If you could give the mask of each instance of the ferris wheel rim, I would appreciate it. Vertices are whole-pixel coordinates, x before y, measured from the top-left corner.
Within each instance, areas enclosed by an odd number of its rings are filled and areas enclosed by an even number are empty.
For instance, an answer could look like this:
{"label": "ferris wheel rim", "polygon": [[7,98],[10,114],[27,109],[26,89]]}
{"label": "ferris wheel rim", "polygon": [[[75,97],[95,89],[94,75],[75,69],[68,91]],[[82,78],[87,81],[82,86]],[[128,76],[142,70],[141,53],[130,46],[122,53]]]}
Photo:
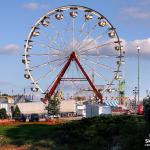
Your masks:
{"label": "ferris wheel rim", "polygon": [[[32,33],[34,32],[35,28],[37,28],[40,24],[43,19],[47,16],[50,16],[56,13],[57,13],[58,10],[64,10],[62,11],[77,7],[79,9],[80,7],[80,10],[86,10],[86,9],[91,11],[94,14],[99,17],[101,16],[104,17],[104,18],[107,22],[109,26],[113,28],[118,42],[118,44],[121,48],[120,40],[118,34],[113,26],[107,18],[100,13],[96,11],[95,10],[84,6],[74,5],[65,5],[67,6],[62,6],[55,9],[51,11],[50,11],[44,15],[39,19],[38,20],[32,28],[29,34],[28,33],[28,37],[26,41],[25,48],[25,63],[26,71],[29,75],[32,81],[37,88],[43,93],[44,93],[43,89],[34,81],[36,81],[32,75],[31,70],[30,72],[30,67],[27,62],[28,62],[27,57],[28,53],[28,49],[29,41],[30,41],[32,37]],[[113,76],[113,80],[109,83],[111,85],[115,79],[115,77],[118,73],[116,70],[116,73],[114,77]],[[121,65],[117,65],[117,69],[115,69],[119,71],[120,67],[120,66]],[[119,51],[120,55],[121,56],[122,55],[122,51],[121,50]],[[120,58],[120,62],[121,61],[121,57]],[[106,91],[106,90],[107,89],[103,90]]]}

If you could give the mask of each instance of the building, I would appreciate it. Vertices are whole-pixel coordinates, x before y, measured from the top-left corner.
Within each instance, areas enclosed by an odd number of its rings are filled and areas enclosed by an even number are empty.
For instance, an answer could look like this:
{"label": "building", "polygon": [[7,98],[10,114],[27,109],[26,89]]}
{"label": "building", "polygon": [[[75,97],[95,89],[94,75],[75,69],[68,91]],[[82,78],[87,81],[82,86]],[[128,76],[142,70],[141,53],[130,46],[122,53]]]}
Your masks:
{"label": "building", "polygon": [[8,115],[11,116],[11,108],[14,104],[14,100],[12,96],[0,96],[0,109],[5,108]]}
{"label": "building", "polygon": [[45,109],[46,105],[42,102],[25,102],[27,103],[23,102],[25,103],[19,103],[17,104],[22,114],[33,114],[31,113],[43,114],[47,113],[47,110]]}

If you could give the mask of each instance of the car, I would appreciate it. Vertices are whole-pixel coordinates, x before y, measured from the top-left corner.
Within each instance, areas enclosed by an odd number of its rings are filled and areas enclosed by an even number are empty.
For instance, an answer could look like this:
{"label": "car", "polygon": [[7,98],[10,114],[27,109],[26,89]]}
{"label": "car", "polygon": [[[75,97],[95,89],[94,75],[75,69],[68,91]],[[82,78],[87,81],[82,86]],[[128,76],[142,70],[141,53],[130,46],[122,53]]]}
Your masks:
{"label": "car", "polygon": [[143,102],[140,102],[138,106],[137,114],[140,115],[144,115],[144,111]]}
{"label": "car", "polygon": [[22,122],[26,122],[26,116],[24,114],[20,114],[20,116],[19,116],[18,120]]}
{"label": "car", "polygon": [[47,119],[60,118],[60,115],[59,114],[55,115],[49,113],[45,115],[46,120]]}
{"label": "car", "polygon": [[30,118],[29,119],[30,122],[38,122],[39,120],[39,115],[37,114],[31,114]]}

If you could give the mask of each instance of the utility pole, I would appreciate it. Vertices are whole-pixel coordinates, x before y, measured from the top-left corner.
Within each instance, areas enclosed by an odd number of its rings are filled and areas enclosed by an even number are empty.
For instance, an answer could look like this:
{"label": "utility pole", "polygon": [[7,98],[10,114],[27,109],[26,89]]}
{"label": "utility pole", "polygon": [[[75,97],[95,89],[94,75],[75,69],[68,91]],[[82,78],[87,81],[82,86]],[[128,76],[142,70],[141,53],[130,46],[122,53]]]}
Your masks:
{"label": "utility pole", "polygon": [[139,82],[140,78],[139,67],[140,64],[139,59],[140,49],[142,49],[138,46],[137,45],[138,57],[138,99],[137,104],[139,104],[140,94],[139,96],[140,92],[140,87],[139,89],[140,85]]}
{"label": "utility pole", "polygon": [[137,103],[137,99],[138,91],[138,87],[135,87],[133,91],[133,93],[135,97],[135,106]]}

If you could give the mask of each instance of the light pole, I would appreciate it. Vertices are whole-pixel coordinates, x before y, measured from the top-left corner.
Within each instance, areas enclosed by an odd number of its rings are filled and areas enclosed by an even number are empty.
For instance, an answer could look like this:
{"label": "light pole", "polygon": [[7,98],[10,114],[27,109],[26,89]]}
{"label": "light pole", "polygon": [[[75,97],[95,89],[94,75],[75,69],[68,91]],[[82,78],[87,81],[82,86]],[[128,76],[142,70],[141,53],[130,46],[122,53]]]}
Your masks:
{"label": "light pole", "polygon": [[138,89],[138,87],[135,87],[133,91],[134,96],[135,100],[135,107],[137,103],[137,101]]}
{"label": "light pole", "polygon": [[139,85],[140,87],[139,82],[140,78],[139,69],[139,59],[140,49],[142,49],[138,46],[137,45],[138,57],[138,99],[137,104],[139,104],[139,100],[140,94],[139,96],[140,90]]}

